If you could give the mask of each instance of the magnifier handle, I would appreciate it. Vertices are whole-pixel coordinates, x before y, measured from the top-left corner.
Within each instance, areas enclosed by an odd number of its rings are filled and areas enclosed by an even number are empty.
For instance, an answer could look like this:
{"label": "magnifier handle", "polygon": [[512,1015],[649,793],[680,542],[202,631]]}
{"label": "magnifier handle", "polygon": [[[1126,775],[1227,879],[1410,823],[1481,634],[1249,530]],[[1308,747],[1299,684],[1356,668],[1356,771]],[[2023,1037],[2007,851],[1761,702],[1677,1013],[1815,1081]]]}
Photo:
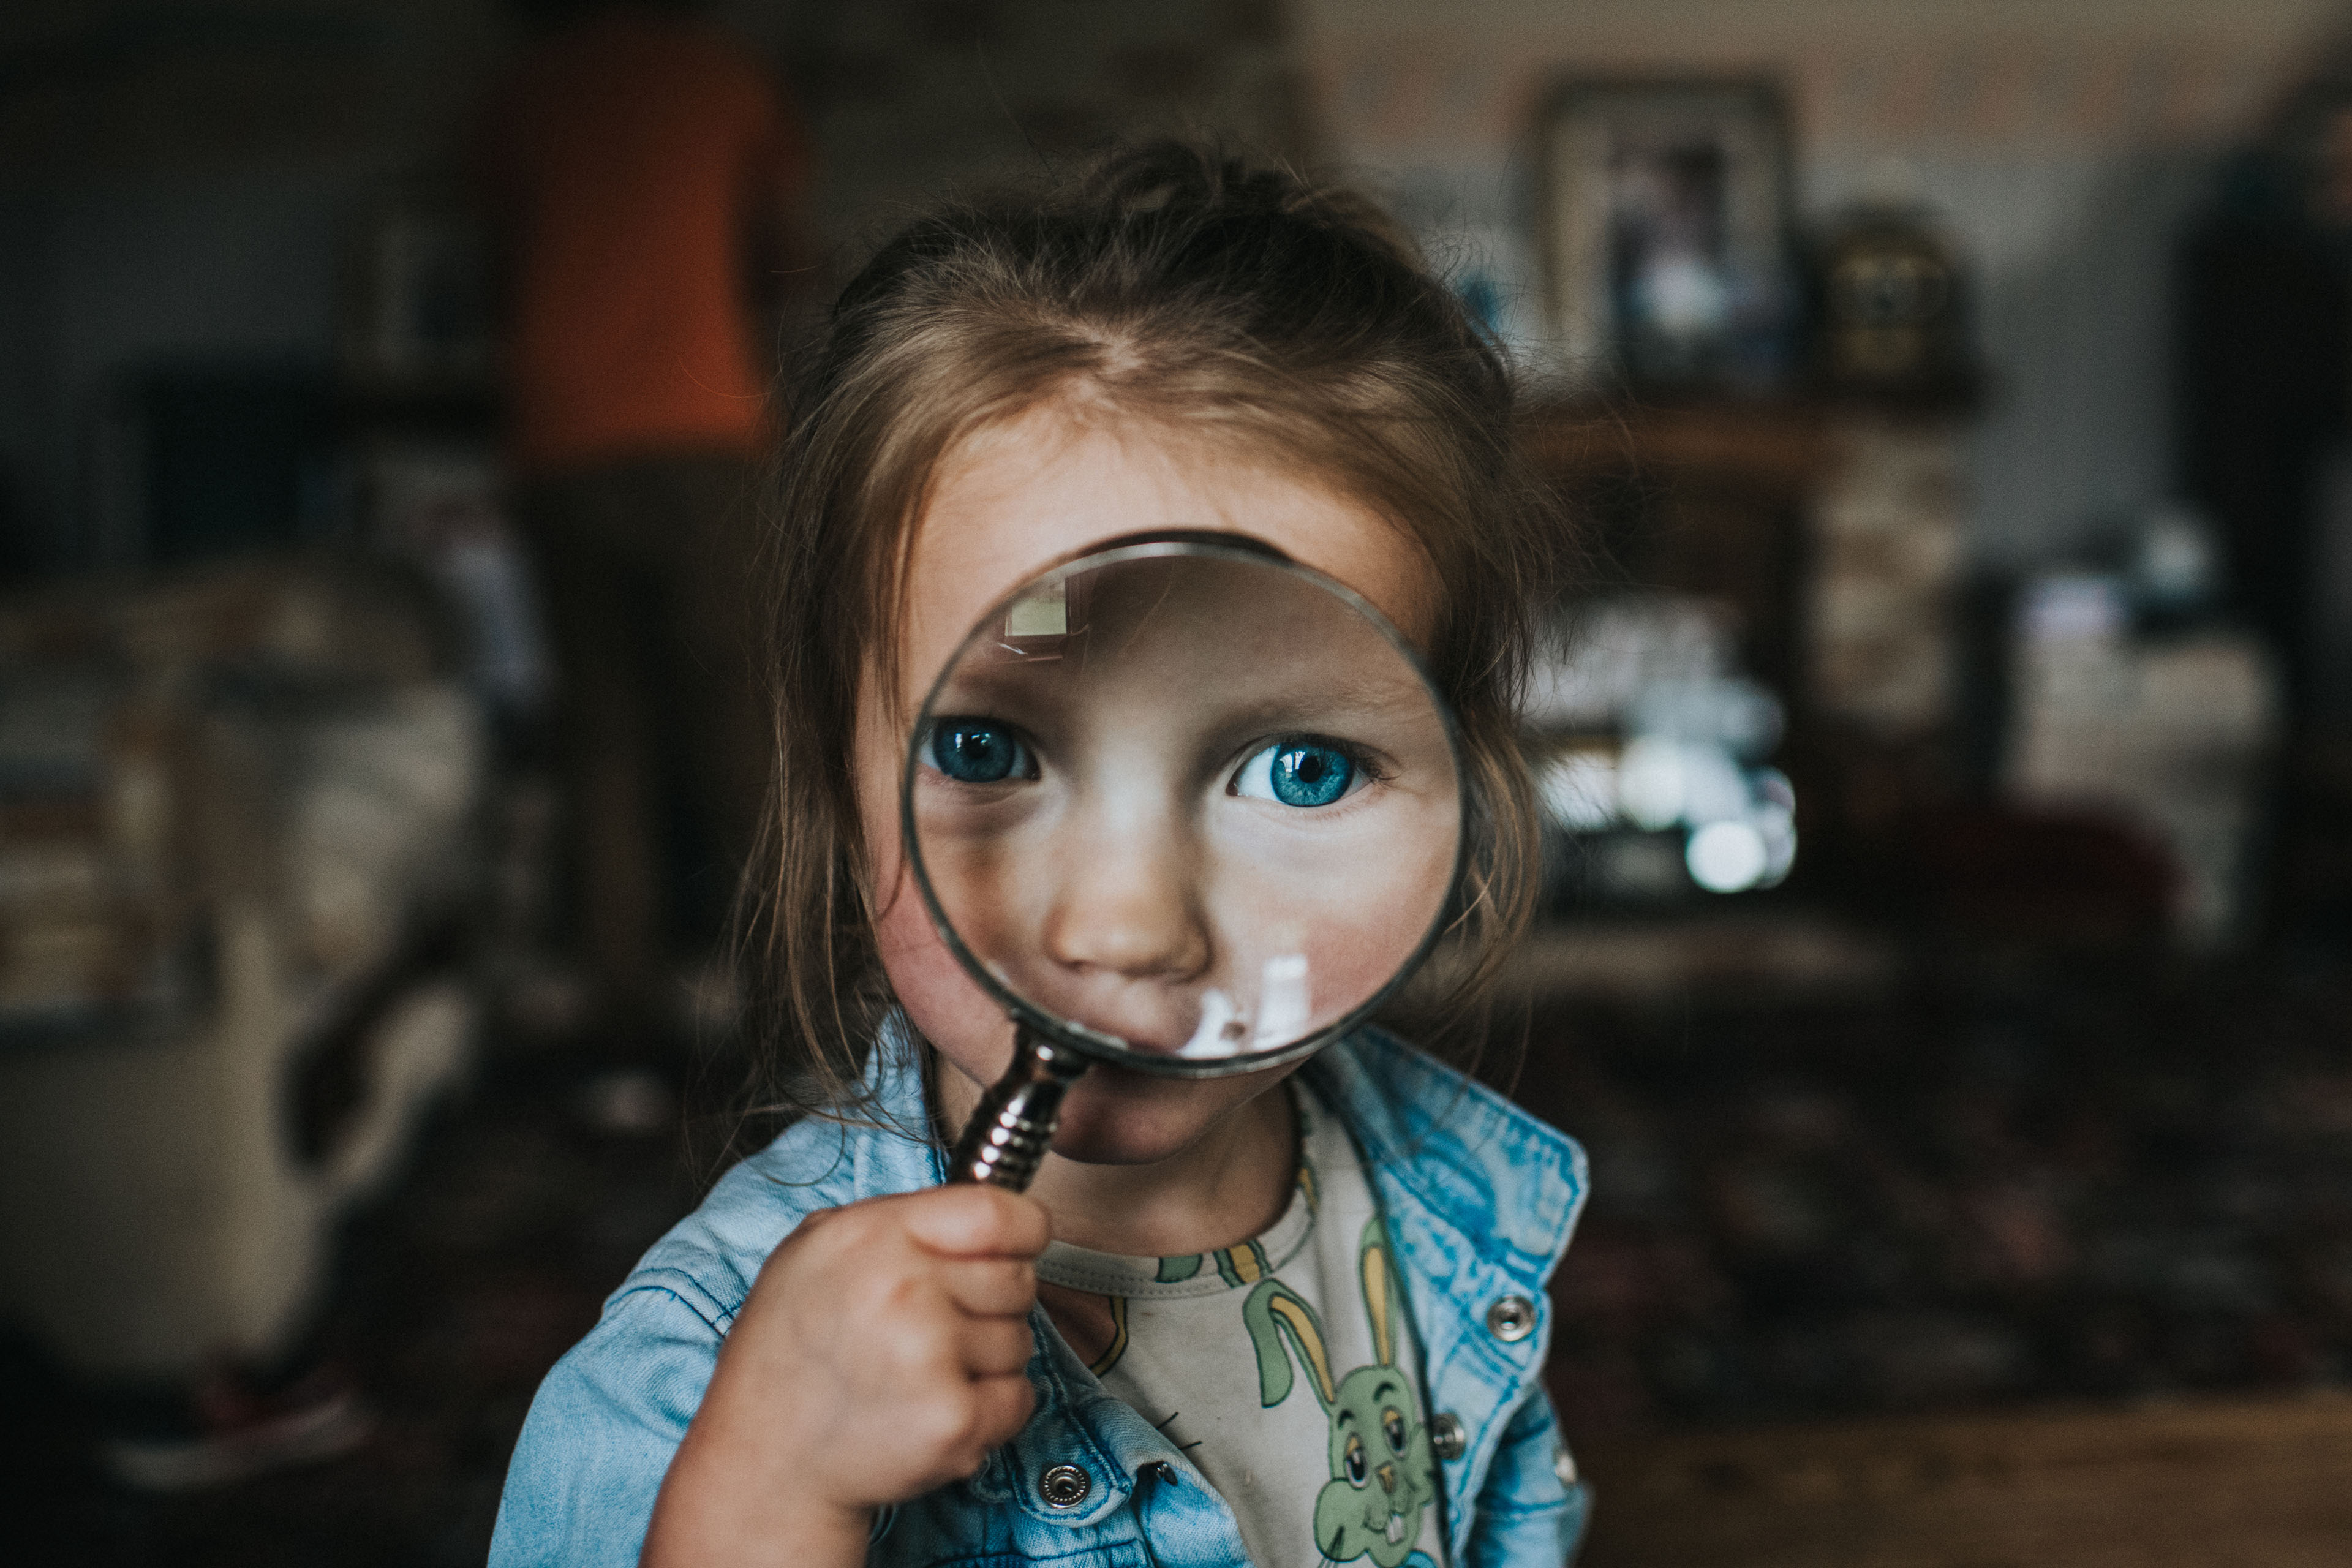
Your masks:
{"label": "magnifier handle", "polygon": [[948,1182],[999,1184],[1018,1192],[1026,1191],[1053,1138],[1065,1092],[1087,1066],[1076,1054],[1033,1035],[1025,1026],[1016,1026],[1014,1057],[1003,1077],[985,1092],[950,1156]]}

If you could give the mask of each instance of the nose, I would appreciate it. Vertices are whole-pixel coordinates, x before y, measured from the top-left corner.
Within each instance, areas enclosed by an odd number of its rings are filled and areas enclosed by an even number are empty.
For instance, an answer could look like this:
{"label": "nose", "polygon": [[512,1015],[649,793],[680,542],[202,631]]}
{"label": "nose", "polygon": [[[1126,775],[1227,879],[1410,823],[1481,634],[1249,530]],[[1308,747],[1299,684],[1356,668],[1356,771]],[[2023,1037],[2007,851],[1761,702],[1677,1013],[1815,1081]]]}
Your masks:
{"label": "nose", "polygon": [[1376,1467],[1376,1475],[1384,1491],[1391,1494],[1396,1490],[1397,1468],[1393,1462],[1384,1462]]}
{"label": "nose", "polygon": [[1166,819],[1156,822],[1131,819],[1102,823],[1079,842],[1062,845],[1055,897],[1042,936],[1045,952],[1055,963],[1086,974],[1139,980],[1181,981],[1199,976],[1209,965],[1212,944],[1201,903],[1194,846]]}

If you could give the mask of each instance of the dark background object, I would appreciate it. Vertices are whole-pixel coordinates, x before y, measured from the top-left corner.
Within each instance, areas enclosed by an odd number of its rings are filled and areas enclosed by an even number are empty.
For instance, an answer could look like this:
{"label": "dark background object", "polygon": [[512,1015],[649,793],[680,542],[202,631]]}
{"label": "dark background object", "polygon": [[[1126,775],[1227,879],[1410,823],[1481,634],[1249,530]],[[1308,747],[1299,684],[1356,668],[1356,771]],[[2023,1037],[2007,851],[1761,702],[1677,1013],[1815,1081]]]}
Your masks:
{"label": "dark background object", "polygon": [[133,395],[134,465],[144,497],[143,557],[158,566],[172,566],[320,542],[338,526],[335,492],[338,427],[334,381],[327,372],[272,367],[224,366],[166,372],[143,381]]}
{"label": "dark background object", "polygon": [[2292,700],[2300,706],[2308,695],[2313,581],[2322,461],[2345,440],[2347,392],[2352,392],[2352,277],[2343,239],[2314,221],[2303,184],[2273,155],[2247,155],[2228,177],[2220,204],[2187,237],[2181,252],[2179,366],[2181,486],[2221,525],[2230,595],[2242,616],[2268,637],[2283,660]]}
{"label": "dark background object", "polygon": [[1875,203],[1853,208],[1837,219],[1813,248],[1817,371],[1828,389],[1912,400],[1963,400],[1974,391],[1978,378],[1969,335],[1967,286],[1958,259],[1921,206]]}

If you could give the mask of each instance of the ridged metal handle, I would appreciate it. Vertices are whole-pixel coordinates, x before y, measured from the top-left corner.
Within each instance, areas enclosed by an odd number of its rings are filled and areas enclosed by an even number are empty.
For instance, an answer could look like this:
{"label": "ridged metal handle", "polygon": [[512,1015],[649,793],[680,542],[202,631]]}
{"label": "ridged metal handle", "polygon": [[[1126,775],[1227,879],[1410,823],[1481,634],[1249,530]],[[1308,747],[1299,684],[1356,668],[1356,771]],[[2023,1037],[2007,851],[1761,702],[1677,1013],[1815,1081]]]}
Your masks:
{"label": "ridged metal handle", "polygon": [[1033,1036],[1027,1028],[1017,1026],[1013,1059],[1003,1078],[986,1091],[950,1155],[948,1182],[999,1184],[1018,1192],[1026,1190],[1050,1144],[1066,1089],[1086,1070],[1087,1062],[1068,1049]]}

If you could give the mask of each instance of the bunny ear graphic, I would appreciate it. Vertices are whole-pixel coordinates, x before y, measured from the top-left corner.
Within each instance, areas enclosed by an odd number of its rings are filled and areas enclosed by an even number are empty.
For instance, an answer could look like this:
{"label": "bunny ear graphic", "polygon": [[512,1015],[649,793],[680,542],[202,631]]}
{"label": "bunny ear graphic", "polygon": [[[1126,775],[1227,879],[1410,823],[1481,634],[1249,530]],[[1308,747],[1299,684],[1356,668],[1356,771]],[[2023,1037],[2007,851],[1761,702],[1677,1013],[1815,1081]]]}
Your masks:
{"label": "bunny ear graphic", "polygon": [[1381,1219],[1376,1215],[1366,1225],[1360,1244],[1360,1263],[1363,1293],[1379,1362],[1383,1365],[1394,1366],[1397,1310],[1393,1275]]}
{"label": "bunny ear graphic", "polygon": [[1297,1347],[1299,1359],[1311,1373],[1318,1400],[1328,1412],[1337,1399],[1337,1389],[1319,1321],[1311,1306],[1278,1280],[1263,1280],[1246,1300],[1243,1315],[1257,1355],[1263,1407],[1277,1405],[1290,1394],[1294,1381],[1292,1365],[1282,1338],[1286,1333]]}

